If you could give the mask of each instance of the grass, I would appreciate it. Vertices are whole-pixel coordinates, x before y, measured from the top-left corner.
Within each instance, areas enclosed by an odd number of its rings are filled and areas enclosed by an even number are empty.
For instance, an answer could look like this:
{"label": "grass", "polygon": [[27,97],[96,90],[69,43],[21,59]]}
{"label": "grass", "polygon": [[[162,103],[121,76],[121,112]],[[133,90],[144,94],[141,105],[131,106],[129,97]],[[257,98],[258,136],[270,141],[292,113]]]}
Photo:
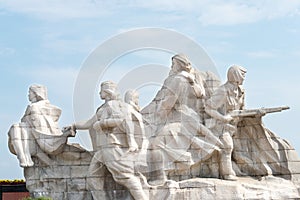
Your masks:
{"label": "grass", "polygon": [[24,200],[54,200],[52,198],[48,197],[40,197],[36,198],[29,197],[21,199]]}

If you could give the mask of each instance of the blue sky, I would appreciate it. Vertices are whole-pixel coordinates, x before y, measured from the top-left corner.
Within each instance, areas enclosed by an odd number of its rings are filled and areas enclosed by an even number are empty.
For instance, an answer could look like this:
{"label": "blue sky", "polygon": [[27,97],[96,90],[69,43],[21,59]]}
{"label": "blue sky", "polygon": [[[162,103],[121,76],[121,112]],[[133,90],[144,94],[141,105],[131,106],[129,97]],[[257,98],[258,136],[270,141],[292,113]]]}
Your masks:
{"label": "blue sky", "polygon": [[[62,108],[63,112],[60,121],[61,127],[70,124],[74,121],[73,104],[73,91],[77,76],[85,60],[94,49],[113,36],[133,29],[147,27],[156,27],[175,31],[187,36],[202,46],[213,61],[223,81],[228,67],[232,64],[240,64],[248,69],[245,87],[247,93],[246,102],[248,108],[265,107],[287,105],[292,108],[285,112],[269,115],[264,118],[265,125],[277,134],[291,142],[298,152],[300,152],[300,135],[297,125],[300,118],[300,71],[299,67],[300,59],[300,0],[269,0],[263,1],[257,0],[247,1],[231,0],[227,1],[217,0],[208,1],[190,0],[143,1],[129,0],[110,1],[106,0],[79,0],[75,1],[67,0],[0,0],[0,72],[1,76],[0,125],[1,136],[0,149],[2,162],[0,164],[0,179],[8,179],[23,178],[23,173],[15,156],[9,153],[7,146],[7,132],[11,124],[18,122],[23,114],[28,103],[27,96],[28,86],[35,82],[46,85],[49,91],[49,98],[52,103]],[[111,77],[117,82],[123,74],[135,66],[145,63],[153,62],[169,67],[171,54],[163,52],[143,51],[118,60],[110,69],[112,74],[120,74]],[[143,97],[142,106],[152,99],[155,93],[155,86],[148,95]],[[95,96],[95,108],[102,102]],[[79,138],[77,142],[88,144]],[[133,57],[141,62],[132,62]],[[116,45],[110,48],[121,48]]]}

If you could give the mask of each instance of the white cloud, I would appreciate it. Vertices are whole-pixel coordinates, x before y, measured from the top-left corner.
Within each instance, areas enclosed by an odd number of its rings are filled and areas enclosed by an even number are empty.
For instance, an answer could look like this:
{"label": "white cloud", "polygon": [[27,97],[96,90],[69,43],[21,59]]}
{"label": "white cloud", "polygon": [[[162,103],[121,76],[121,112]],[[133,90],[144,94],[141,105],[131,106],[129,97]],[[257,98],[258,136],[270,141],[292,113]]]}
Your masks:
{"label": "white cloud", "polygon": [[94,1],[78,0],[74,1],[70,0],[63,0],[65,1],[57,0],[42,0],[44,1],[36,0],[24,0],[20,1],[16,0],[1,0],[1,7],[9,10],[14,12],[23,13],[38,17],[38,18],[51,20],[64,19],[91,18],[109,14],[109,11],[105,7],[106,3],[98,3]]}
{"label": "white cloud", "polygon": [[200,22],[204,25],[233,25],[237,24],[250,23],[262,20],[267,20],[284,17],[288,16],[299,15],[299,13],[296,9],[300,7],[300,2],[298,1],[251,1],[251,4],[243,1],[233,1],[225,3],[220,1],[213,4],[208,5],[206,9],[202,11],[199,18]]}
{"label": "white cloud", "polygon": [[78,70],[74,68],[70,67],[56,67],[46,66],[43,66],[39,67],[33,68],[30,70],[27,69],[21,72],[24,73],[27,75],[34,77],[39,77],[40,79],[53,80],[57,81],[57,79],[65,79],[69,77],[75,78],[74,77],[78,72]]}
{"label": "white cloud", "polygon": [[162,1],[156,0],[154,1],[141,3],[137,2],[138,6],[163,11],[176,11],[189,13],[189,14],[198,16],[199,21],[203,25],[232,25],[239,24],[250,23],[262,20],[266,20],[289,16],[299,15],[300,5],[300,0],[279,1],[281,0],[269,0],[265,1],[255,0],[247,2],[248,1],[237,0],[223,1],[221,0],[203,1],[192,0],[182,1],[177,0],[173,1]]}
{"label": "white cloud", "polygon": [[254,52],[248,52],[247,55],[248,56],[252,58],[270,58],[275,57],[275,52],[271,51],[256,51]]}
{"label": "white cloud", "polygon": [[160,15],[169,12],[169,17],[176,19],[184,13],[186,17],[198,18],[202,25],[231,25],[255,22],[261,20],[266,20],[289,16],[300,15],[300,0],[290,0],[286,1],[278,0],[268,0],[264,1],[256,0],[249,1],[235,0],[224,1],[220,0],[203,1],[193,0],[188,0],[184,1],[180,0],[167,0],[163,1],[159,0],[148,1],[128,0],[121,0],[117,2],[100,0],[75,0],[77,1],[67,0],[62,1],[60,0],[24,0],[20,1],[14,0],[0,0],[2,4],[1,7],[10,11],[23,13],[40,18],[49,20],[66,19],[91,18],[96,18],[100,16],[109,15],[113,13],[129,12],[133,7],[137,12],[140,10],[143,16],[143,9],[155,11],[161,11]]}
{"label": "white cloud", "polygon": [[228,3],[226,4],[221,4],[208,6],[206,10],[201,13],[199,18],[200,22],[204,25],[216,24],[227,25],[232,25],[236,24],[253,22],[258,20],[259,15],[259,11],[257,8],[245,6],[246,5],[239,5],[232,3]]}
{"label": "white cloud", "polygon": [[74,83],[76,79],[78,73],[78,69],[70,67],[61,67],[42,66],[38,67],[30,68],[31,69],[26,68],[20,70],[19,73],[26,77],[32,81],[31,84],[35,83],[44,85],[48,87],[48,91],[58,98],[64,99],[72,96],[72,94],[74,87]]}
{"label": "white cloud", "polygon": [[209,1],[188,0],[184,1],[180,0],[167,0],[163,1],[159,0],[145,1],[132,0],[131,3],[132,7],[134,4],[136,7],[140,7],[157,10],[164,11],[193,11],[201,9],[201,7],[206,5]]}
{"label": "white cloud", "polygon": [[70,34],[68,33],[50,32],[50,31],[44,35],[43,36],[43,47],[56,51],[65,53],[69,53],[68,52],[72,54],[77,53],[82,53],[87,54],[92,49],[100,42],[96,40],[89,36],[85,36],[77,39],[71,38],[64,36]]}

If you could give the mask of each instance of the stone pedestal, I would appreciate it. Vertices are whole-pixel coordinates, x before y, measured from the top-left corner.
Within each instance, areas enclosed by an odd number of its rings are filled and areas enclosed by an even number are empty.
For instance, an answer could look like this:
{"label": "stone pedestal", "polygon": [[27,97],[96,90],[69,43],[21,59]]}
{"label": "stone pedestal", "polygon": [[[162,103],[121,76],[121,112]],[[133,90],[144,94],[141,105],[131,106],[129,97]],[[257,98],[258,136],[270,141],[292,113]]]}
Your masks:
{"label": "stone pedestal", "polygon": [[224,199],[238,199],[242,200],[251,199],[300,199],[299,190],[299,186],[297,186],[292,182],[281,178],[275,177],[265,177],[260,180],[248,177],[239,177],[237,181],[227,181],[218,179],[208,178],[197,178],[170,184],[170,186],[166,186],[155,189],[150,191],[150,199],[154,199],[177,200],[187,199],[191,200],[195,199],[217,200]]}
{"label": "stone pedestal", "polygon": [[76,144],[69,145],[67,144],[64,148],[63,152],[55,156],[50,154],[49,158],[53,160],[53,164],[48,166],[43,165],[38,159],[34,159],[35,163],[33,167],[24,168],[24,175],[26,179],[26,187],[30,192],[32,197],[36,197],[45,196],[50,197],[56,200],[66,199],[70,199],[74,200],[79,199],[86,200],[91,199],[91,196],[87,189],[87,175],[90,162],[93,154],[85,150]]}

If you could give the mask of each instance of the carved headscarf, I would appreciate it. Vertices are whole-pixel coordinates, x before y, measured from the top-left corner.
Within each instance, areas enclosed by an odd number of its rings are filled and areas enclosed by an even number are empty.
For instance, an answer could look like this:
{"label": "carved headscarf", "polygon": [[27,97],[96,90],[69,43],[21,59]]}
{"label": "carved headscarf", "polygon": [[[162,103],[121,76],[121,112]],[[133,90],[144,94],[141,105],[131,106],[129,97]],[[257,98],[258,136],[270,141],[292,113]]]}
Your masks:
{"label": "carved headscarf", "polygon": [[227,76],[228,81],[232,83],[239,83],[244,79],[244,75],[242,75],[248,71],[246,69],[242,67],[237,65],[234,65],[232,66],[228,69]]}
{"label": "carved headscarf", "polygon": [[117,88],[117,84],[111,81],[104,81],[106,82],[102,82],[101,85],[101,90],[103,90],[104,91],[110,95],[112,99],[119,99],[119,93]]}
{"label": "carved headscarf", "polygon": [[175,59],[181,62],[185,65],[190,65],[190,62],[187,56],[183,54],[177,54],[171,58],[174,59]]}
{"label": "carved headscarf", "polygon": [[46,100],[48,99],[47,92],[47,88],[45,86],[41,85],[33,84],[35,85],[31,85],[29,88],[30,92],[31,91],[36,95],[36,99],[39,101],[40,100]]}
{"label": "carved headscarf", "polygon": [[179,62],[179,66],[176,68],[175,68],[172,66],[171,70],[169,74],[169,75],[173,75],[178,73],[179,72],[184,71],[188,71],[188,68],[190,68],[190,64],[191,65],[189,60],[187,56],[183,54],[177,54],[172,57],[172,60],[175,60]]}
{"label": "carved headscarf", "polygon": [[138,106],[138,102],[135,102],[133,98],[134,96],[138,97],[139,95],[139,93],[135,90],[128,90],[125,94],[124,101],[129,104],[133,106],[135,109],[139,111],[140,109],[139,104]]}

